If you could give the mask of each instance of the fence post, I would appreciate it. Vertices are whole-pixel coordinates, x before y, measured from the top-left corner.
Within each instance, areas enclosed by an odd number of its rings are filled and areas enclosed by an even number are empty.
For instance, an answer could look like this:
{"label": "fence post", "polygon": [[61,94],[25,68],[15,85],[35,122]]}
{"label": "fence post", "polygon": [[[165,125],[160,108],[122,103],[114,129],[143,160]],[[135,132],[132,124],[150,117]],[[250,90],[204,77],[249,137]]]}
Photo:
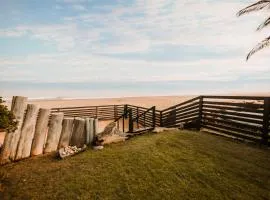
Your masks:
{"label": "fence post", "polygon": [[96,120],[98,117],[98,106],[96,106]]}
{"label": "fence post", "polygon": [[197,128],[198,132],[201,128],[202,121],[203,107],[203,96],[200,96],[199,101],[199,112]]}
{"label": "fence post", "polygon": [[262,139],[262,144],[268,145],[268,135],[269,129],[270,113],[270,97],[265,97],[264,100],[264,105],[263,122]]}
{"label": "fence post", "polygon": [[153,124],[152,125],[154,129],[156,125],[156,114],[155,110],[156,112],[156,108],[154,105],[152,111],[153,112],[152,119]]}
{"label": "fence post", "polygon": [[164,126],[163,125],[162,116],[162,111],[160,111],[160,127]]}
{"label": "fence post", "polygon": [[118,116],[117,107],[117,105],[114,105],[114,120],[116,120]]}
{"label": "fence post", "polygon": [[128,107],[126,103],[124,106],[125,119],[126,118],[128,117],[127,114]]}
{"label": "fence post", "polygon": [[129,132],[132,133],[133,131],[133,123],[132,114],[132,110],[130,109],[128,113],[129,121]]}
{"label": "fence post", "polygon": [[137,106],[137,113],[136,118],[137,128],[139,128],[139,117],[138,119],[139,113],[139,108]]}
{"label": "fence post", "polygon": [[173,118],[173,124],[171,125],[176,126],[176,106],[175,106],[172,112]]}

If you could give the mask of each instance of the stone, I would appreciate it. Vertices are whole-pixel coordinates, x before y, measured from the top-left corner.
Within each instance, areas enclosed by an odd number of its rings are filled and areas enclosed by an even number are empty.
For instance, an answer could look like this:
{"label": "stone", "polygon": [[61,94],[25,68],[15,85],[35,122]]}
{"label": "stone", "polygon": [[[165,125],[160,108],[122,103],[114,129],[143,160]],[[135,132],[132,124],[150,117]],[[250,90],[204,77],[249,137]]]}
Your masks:
{"label": "stone", "polygon": [[101,146],[93,146],[93,149],[96,150],[102,150],[104,147],[100,145]]}
{"label": "stone", "polygon": [[129,138],[127,136],[127,135],[119,130],[117,127],[117,123],[116,122],[112,122],[108,124],[102,132],[96,135],[95,140],[95,145],[97,146],[106,144],[122,142]]}
{"label": "stone", "polygon": [[161,127],[157,127],[151,132],[156,133],[165,132],[172,131],[176,131],[180,129],[176,128],[171,128]]}

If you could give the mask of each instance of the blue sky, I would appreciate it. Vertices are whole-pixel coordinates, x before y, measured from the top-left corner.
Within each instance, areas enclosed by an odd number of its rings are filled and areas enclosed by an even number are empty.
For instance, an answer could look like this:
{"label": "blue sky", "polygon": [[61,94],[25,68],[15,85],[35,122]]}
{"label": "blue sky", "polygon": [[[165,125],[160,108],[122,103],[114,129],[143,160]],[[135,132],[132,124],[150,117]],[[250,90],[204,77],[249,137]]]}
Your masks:
{"label": "blue sky", "polygon": [[125,83],[129,81],[136,82],[164,82],[173,81],[181,83],[185,81],[191,85],[198,81],[209,89],[198,88],[203,92],[210,91],[208,82],[215,84],[227,84],[228,88],[226,92],[242,90],[241,84],[247,84],[251,79],[253,91],[270,91],[270,48],[253,56],[249,62],[245,62],[245,57],[249,50],[258,42],[266,37],[269,32],[269,28],[255,33],[256,27],[266,18],[266,12],[261,12],[237,18],[235,13],[240,9],[254,2],[253,0],[243,0],[239,1],[229,0],[224,1],[218,0],[108,0],[48,0],[44,1],[30,0],[0,0],[0,83],[0,95],[6,95],[8,89],[13,88],[16,82],[27,82],[30,88],[37,83],[85,83],[89,82],[104,83],[115,82]]}

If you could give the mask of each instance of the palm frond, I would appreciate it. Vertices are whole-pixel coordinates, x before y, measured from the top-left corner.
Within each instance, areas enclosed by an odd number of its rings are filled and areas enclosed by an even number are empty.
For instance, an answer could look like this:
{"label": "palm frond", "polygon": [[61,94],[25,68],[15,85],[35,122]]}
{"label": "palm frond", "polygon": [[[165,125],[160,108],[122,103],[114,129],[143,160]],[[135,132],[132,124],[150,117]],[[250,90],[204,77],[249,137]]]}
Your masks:
{"label": "palm frond", "polygon": [[237,16],[241,16],[242,15],[253,11],[257,11],[262,9],[270,5],[270,0],[262,0],[258,1],[258,2],[251,5],[241,10],[237,13]]}
{"label": "palm frond", "polygon": [[254,54],[260,50],[270,45],[270,36],[268,37],[254,47],[249,53],[246,58],[247,61],[253,54]]}
{"label": "palm frond", "polygon": [[258,30],[260,30],[269,25],[270,25],[270,17],[269,17],[261,24],[260,25],[257,29]]}

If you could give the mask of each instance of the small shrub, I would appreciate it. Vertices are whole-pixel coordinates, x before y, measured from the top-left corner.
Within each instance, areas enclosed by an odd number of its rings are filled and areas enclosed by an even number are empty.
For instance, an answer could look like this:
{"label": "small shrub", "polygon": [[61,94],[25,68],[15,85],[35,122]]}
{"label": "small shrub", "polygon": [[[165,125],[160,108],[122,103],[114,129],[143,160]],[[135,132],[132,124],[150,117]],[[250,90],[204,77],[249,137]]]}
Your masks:
{"label": "small shrub", "polygon": [[0,98],[0,129],[2,129],[8,132],[12,132],[16,130],[17,129],[17,125],[18,123],[15,118],[14,114],[10,111],[8,110],[7,106],[3,105],[4,102],[1,96]]}

